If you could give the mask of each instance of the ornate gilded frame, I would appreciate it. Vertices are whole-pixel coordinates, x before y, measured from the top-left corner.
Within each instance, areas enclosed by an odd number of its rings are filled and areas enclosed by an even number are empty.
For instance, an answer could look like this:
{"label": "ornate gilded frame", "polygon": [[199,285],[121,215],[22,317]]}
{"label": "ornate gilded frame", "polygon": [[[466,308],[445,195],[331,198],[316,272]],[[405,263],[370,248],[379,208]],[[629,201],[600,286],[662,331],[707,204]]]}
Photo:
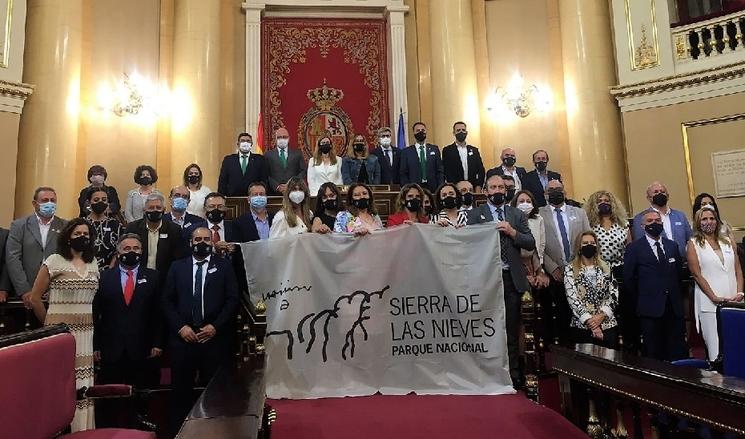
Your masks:
{"label": "ornate gilded frame", "polygon": [[[652,41],[651,45],[647,44],[646,34],[644,34],[638,48],[636,45],[636,40],[634,34],[633,23],[631,13],[631,0],[625,0],[624,3],[628,37],[630,64],[632,72],[645,69],[655,67],[660,65],[659,46],[656,18],[656,11],[655,0],[650,0],[650,10]],[[646,52],[654,58],[641,55]],[[642,32],[645,32],[645,27],[642,23]],[[638,50],[643,53],[637,54]]]}
{"label": "ornate gilded frame", "polygon": [[2,56],[0,56],[0,68],[8,68],[11,45],[10,46],[11,38],[11,30],[13,10],[13,0],[7,0],[7,8],[4,12],[5,14],[4,20],[0,22],[0,29],[3,33],[4,39],[2,42]]}

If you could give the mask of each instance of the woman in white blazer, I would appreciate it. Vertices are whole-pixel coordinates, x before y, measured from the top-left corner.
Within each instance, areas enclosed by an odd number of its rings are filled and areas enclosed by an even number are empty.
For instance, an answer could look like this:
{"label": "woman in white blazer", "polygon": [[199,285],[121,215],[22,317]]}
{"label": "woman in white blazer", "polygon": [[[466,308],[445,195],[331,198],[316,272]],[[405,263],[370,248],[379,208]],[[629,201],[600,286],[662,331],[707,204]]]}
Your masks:
{"label": "woman in white blazer", "polygon": [[342,161],[336,155],[334,151],[333,144],[330,137],[324,136],[319,139],[313,156],[309,160],[307,171],[308,184],[310,193],[317,193],[322,184],[329,182],[339,185],[343,184],[341,172]]}
{"label": "woman in white blazer", "polygon": [[542,268],[546,243],[546,233],[543,218],[538,212],[534,196],[528,191],[523,190],[516,193],[512,200],[511,205],[520,210],[527,216],[529,228],[535,240],[536,248],[530,251],[522,250],[521,253],[523,263],[526,267],[528,280],[531,286],[535,288],[544,288],[548,286],[549,278]]}

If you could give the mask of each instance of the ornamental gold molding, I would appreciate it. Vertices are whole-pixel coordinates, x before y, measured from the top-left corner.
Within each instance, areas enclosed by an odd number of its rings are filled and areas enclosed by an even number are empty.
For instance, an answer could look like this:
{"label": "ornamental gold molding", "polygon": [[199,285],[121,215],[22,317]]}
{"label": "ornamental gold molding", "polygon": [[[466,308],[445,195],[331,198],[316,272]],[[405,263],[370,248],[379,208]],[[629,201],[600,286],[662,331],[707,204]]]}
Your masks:
{"label": "ornamental gold molding", "polygon": [[14,82],[2,80],[0,78],[0,95],[23,100],[25,101],[28,97],[30,97],[34,90],[34,86],[33,85],[20,82]]}
{"label": "ornamental gold molding", "polygon": [[634,57],[634,65],[639,69],[643,69],[659,65],[657,52],[654,46],[650,45],[647,38],[646,25],[641,25],[641,39],[640,44],[636,49]]}
{"label": "ornamental gold molding", "polygon": [[[649,0],[649,13],[651,33],[651,42],[647,35],[647,31],[646,20],[643,20],[640,29],[641,37],[639,42],[639,46],[635,46],[637,42],[634,31],[634,21],[632,18],[632,11],[631,0],[625,0],[624,5],[629,49],[630,67],[632,71],[641,70],[658,66],[660,65],[659,52],[659,44],[657,30],[655,4],[655,0]],[[636,9],[639,8],[638,3]]]}

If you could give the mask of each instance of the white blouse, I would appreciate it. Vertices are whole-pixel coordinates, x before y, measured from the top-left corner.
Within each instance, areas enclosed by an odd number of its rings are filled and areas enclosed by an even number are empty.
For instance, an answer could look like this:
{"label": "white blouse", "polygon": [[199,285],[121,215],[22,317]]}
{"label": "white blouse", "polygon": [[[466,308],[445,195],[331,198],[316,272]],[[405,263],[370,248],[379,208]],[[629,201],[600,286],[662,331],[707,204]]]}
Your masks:
{"label": "white blouse", "polygon": [[[273,239],[296,235],[308,232],[308,229],[304,222],[299,218],[295,227],[290,227],[286,220],[285,214],[283,210],[279,210],[275,215],[269,233],[269,239]],[[312,218],[312,211],[310,215]]]}
{"label": "white blouse", "polygon": [[204,203],[206,196],[213,191],[203,184],[198,190],[194,191],[190,190],[190,201],[187,208],[187,212],[191,214],[196,215],[203,218],[206,218],[205,214]]}
{"label": "white blouse", "polygon": [[315,165],[315,160],[312,156],[308,162],[307,173],[307,178],[310,192],[312,195],[316,195],[322,183],[331,182],[337,185],[343,185],[341,170],[342,158],[337,157],[336,164],[327,164],[323,163],[319,165]]}

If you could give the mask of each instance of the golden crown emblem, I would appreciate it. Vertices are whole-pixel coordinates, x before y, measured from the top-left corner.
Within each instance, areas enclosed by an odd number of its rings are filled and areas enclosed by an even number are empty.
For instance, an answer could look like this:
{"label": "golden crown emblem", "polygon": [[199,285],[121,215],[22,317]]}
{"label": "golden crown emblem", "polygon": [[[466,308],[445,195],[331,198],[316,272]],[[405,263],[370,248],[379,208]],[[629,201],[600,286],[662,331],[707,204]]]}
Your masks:
{"label": "golden crown emblem", "polygon": [[326,84],[326,80],[324,78],[323,86],[321,87],[308,90],[306,96],[319,107],[321,111],[329,111],[336,103],[344,98],[344,94],[342,90],[333,88],[329,88]]}

